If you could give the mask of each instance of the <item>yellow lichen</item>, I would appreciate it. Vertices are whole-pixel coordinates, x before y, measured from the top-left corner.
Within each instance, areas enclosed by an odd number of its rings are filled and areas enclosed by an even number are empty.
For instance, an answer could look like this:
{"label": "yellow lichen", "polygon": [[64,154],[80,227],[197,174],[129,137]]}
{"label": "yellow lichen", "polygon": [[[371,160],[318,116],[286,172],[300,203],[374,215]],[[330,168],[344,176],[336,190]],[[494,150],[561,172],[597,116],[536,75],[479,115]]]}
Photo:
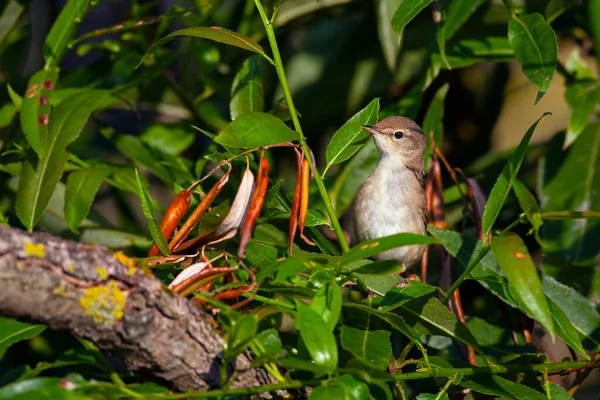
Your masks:
{"label": "yellow lichen", "polygon": [[71,272],[74,271],[75,268],[73,264],[68,264],[66,267],[67,270]]}
{"label": "yellow lichen", "polygon": [[100,279],[104,280],[108,277],[108,273],[105,268],[100,267],[96,267],[96,271]]}
{"label": "yellow lichen", "polygon": [[114,254],[115,259],[127,267],[128,269],[126,273],[127,276],[132,276],[135,274],[136,266],[135,268],[136,263],[135,259],[131,258],[126,255],[121,251],[119,251]]}
{"label": "yellow lichen", "polygon": [[27,242],[25,244],[24,250],[26,255],[29,256],[36,256],[43,259],[45,255],[44,245],[40,243],[39,244]]}
{"label": "yellow lichen", "polygon": [[84,309],[87,315],[91,316],[96,324],[102,324],[111,326],[116,324],[117,321],[123,318],[123,311],[125,303],[125,294],[118,287],[115,281],[111,281],[106,285],[100,285],[86,289],[83,296],[80,300],[80,304]]}

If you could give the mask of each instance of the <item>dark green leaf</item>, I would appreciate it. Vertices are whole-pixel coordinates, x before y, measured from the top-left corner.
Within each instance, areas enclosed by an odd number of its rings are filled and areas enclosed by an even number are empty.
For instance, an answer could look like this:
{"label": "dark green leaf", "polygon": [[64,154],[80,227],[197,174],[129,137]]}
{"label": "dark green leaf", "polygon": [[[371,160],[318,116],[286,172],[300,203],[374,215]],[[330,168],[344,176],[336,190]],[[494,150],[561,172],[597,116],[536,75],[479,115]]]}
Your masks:
{"label": "dark green leaf", "polygon": [[391,311],[405,303],[413,299],[426,295],[435,291],[435,287],[426,284],[419,281],[408,281],[407,285],[399,287],[395,287],[386,293],[381,303],[381,311]]}
{"label": "dark green leaf", "polygon": [[581,342],[579,333],[575,327],[568,318],[566,314],[550,299],[546,298],[552,318],[554,327],[558,336],[570,347],[585,358],[585,359],[590,360],[589,356],[586,352]]}
{"label": "dark green leaf", "polygon": [[428,170],[433,152],[433,143],[430,139],[432,137],[438,147],[441,148],[443,144],[443,124],[445,100],[449,85],[445,84],[437,91],[426,113],[423,124],[423,131],[427,139],[427,146],[425,150],[425,156],[426,170]]}
{"label": "dark green leaf", "polygon": [[404,246],[410,245],[421,244],[425,245],[435,243],[435,239],[429,236],[420,235],[411,233],[401,233],[392,235],[372,240],[365,241],[358,244],[352,248],[340,259],[339,264],[342,265],[346,265],[352,262],[377,255],[385,251]]}
{"label": "dark green leaf", "polygon": [[[24,96],[20,111],[20,117],[21,127],[29,144],[36,153],[41,156],[49,127],[47,122],[49,117],[50,109],[49,101],[54,91],[54,87],[58,79],[59,72],[58,68],[51,68],[41,70],[34,74],[29,80],[26,92]],[[56,118],[58,107],[53,113],[50,123]],[[47,101],[41,102],[46,104],[41,105],[40,98],[45,97]],[[46,122],[44,125],[39,122]]]}
{"label": "dark green leaf", "polygon": [[230,114],[231,120],[235,120],[238,116],[247,112],[264,112],[264,97],[262,72],[260,66],[260,58],[257,56],[252,56],[245,60],[235,77],[231,89]]}
{"label": "dark green leaf", "polygon": [[89,0],[69,0],[66,3],[52,27],[46,38],[44,45],[44,57],[46,61],[46,65],[45,69],[57,66],[63,58],[68,49],[68,45],[73,38],[78,27],[88,10],[89,4]]}
{"label": "dark green leaf", "polygon": [[550,390],[550,398],[553,400],[573,400],[573,399],[565,389],[555,383],[551,382],[550,384],[549,382]]}
{"label": "dark green leaf", "polygon": [[299,330],[302,340],[314,362],[328,372],[332,372],[336,369],[338,361],[338,350],[334,335],[320,315],[300,301],[295,301],[297,311],[295,319],[295,325],[297,330]]}
{"label": "dark green leaf", "polygon": [[524,184],[515,178],[513,181],[513,190],[524,213],[536,232],[537,232],[542,225],[543,221],[539,214],[540,210],[539,204],[533,195]]}
{"label": "dark green leaf", "polygon": [[600,100],[600,81],[596,80],[588,80],[586,81],[576,82],[568,84],[564,96],[571,111],[565,142],[563,147],[568,147],[574,142],[584,129],[593,113],[595,106]]}
{"label": "dark green leaf", "polygon": [[216,26],[212,27],[195,27],[182,29],[174,32],[164,37],[153,44],[146,52],[139,64],[143,63],[146,58],[164,44],[176,37],[181,36],[186,36],[197,37],[211,40],[237,47],[265,56],[264,50],[259,44],[252,40],[233,31]]}
{"label": "dark green leaf", "polygon": [[[540,204],[544,212],[561,210],[594,211],[600,210],[600,192],[596,188],[600,187],[600,123],[591,123],[580,135],[570,148],[565,158],[558,142],[551,142],[545,153],[544,161],[540,165],[542,171],[538,176],[542,179],[537,186],[543,189],[539,194]],[[544,243],[548,244],[548,252],[552,258],[571,265],[585,265],[593,268],[600,252],[598,244],[598,232],[600,221],[591,219],[581,219],[579,220],[545,220],[541,232]],[[574,287],[574,282],[588,288],[591,284],[590,275],[587,273],[563,274],[560,280]]]}
{"label": "dark green leaf", "polygon": [[357,379],[351,375],[343,375],[336,379],[336,383],[344,388],[346,392],[346,399],[351,400],[367,400],[369,396],[369,389],[366,383],[362,381]]}
{"label": "dark green leaf", "polygon": [[151,199],[150,198],[146,188],[141,179],[139,173],[136,168],[135,173],[138,186],[138,196],[140,199],[143,213],[147,220],[148,220],[150,232],[153,239],[159,249],[163,255],[170,255],[169,247],[163,234],[154,216],[154,212]]}
{"label": "dark green leaf", "polygon": [[402,36],[403,30],[408,23],[421,11],[433,1],[431,0],[403,0],[395,12],[392,19],[392,26],[395,32]]}
{"label": "dark green leaf", "polygon": [[362,145],[364,140],[369,137],[369,133],[362,128],[362,126],[373,124],[377,122],[379,110],[379,99],[376,98],[344,124],[333,136],[327,147],[326,154],[327,165],[326,170],[331,166],[342,162],[348,159],[358,151]]}
{"label": "dark green leaf", "polygon": [[88,214],[94,199],[99,188],[102,183],[111,173],[113,169],[89,167],[72,172],[68,177],[66,186],[65,197],[64,211],[67,223],[72,231],[76,232],[78,227]]}
{"label": "dark green leaf", "polygon": [[531,388],[496,375],[492,375],[488,376],[472,376],[463,378],[459,384],[459,385],[472,390],[476,392],[504,398],[519,400],[547,400],[546,396],[539,392]]}
{"label": "dark green leaf", "polygon": [[334,281],[329,281],[322,285],[317,291],[314,296],[310,306],[316,313],[322,317],[328,327],[333,331],[338,321],[340,315],[342,304],[342,295],[339,287]]}
{"label": "dark green leaf", "polygon": [[0,15],[0,47],[7,38],[7,37],[17,23],[20,17],[25,10],[25,4],[21,4],[19,1],[13,0],[9,0],[8,2],[4,2],[5,6],[2,11]]}
{"label": "dark green leaf", "polygon": [[379,40],[382,48],[386,64],[392,73],[396,71],[397,60],[400,47],[400,36],[393,31],[390,21],[392,20],[393,13],[400,5],[403,0],[375,0],[375,6],[377,18],[377,27]]}
{"label": "dark green leaf", "polygon": [[482,224],[484,235],[488,235],[491,231],[494,223],[498,216],[510,191],[512,184],[518,173],[524,157],[527,147],[537,125],[542,118],[549,113],[544,113],[528,130],[515,150],[505,165],[490,194],[483,213]]}
{"label": "dark green leaf", "polygon": [[577,4],[577,0],[549,0],[545,10],[545,14],[546,20],[550,23],[571,7]]}
{"label": "dark green leaf", "polygon": [[223,129],[214,140],[224,146],[240,148],[252,148],[288,142],[298,139],[298,133],[290,129],[279,119],[269,114],[256,112],[248,112],[241,115]]}
{"label": "dark green leaf", "polygon": [[418,395],[415,399],[416,400],[449,400],[448,393],[436,394],[423,393]]}
{"label": "dark green leaf", "polygon": [[385,370],[392,356],[392,350],[390,340],[390,331],[384,331],[362,330],[346,326],[342,326],[341,331],[341,344],[343,348],[349,351],[368,366],[378,370]]}
{"label": "dark green leaf", "polygon": [[315,388],[312,391],[309,397],[310,400],[320,400],[339,399],[348,400],[347,394],[345,388],[339,385],[331,384],[326,385],[328,386],[319,386]]}
{"label": "dark green leaf", "polygon": [[258,327],[258,321],[256,316],[250,315],[242,316],[232,321],[227,333],[227,344],[225,349],[225,353],[230,359],[241,353],[245,348],[250,340],[255,337]]}
{"label": "dark green leaf", "polygon": [[539,101],[550,87],[556,68],[558,56],[558,46],[555,32],[550,25],[546,22],[541,14],[535,13],[516,16],[509,22],[508,38],[516,58],[522,66],[524,74],[528,77],[530,81],[536,85],[539,91],[535,102]]}
{"label": "dark green leaf", "polygon": [[516,235],[511,234],[504,236],[493,236],[491,244],[492,250],[512,289],[514,289],[514,293],[520,300],[521,305],[527,305],[526,310],[552,334],[555,332],[553,321],[545,294],[538,276],[537,270],[528,252],[527,248],[521,239]]}
{"label": "dark green leaf", "polygon": [[61,177],[68,154],[66,147],[77,138],[84,127],[91,113],[101,105],[106,107],[109,97],[106,91],[92,89],[74,95],[63,101],[53,110],[48,129],[47,137],[43,144],[41,153],[35,167],[35,157],[32,153],[23,163],[18,187],[16,211],[21,222],[30,230],[35,226],[41,217]]}
{"label": "dark green leaf", "polygon": [[20,341],[29,339],[38,335],[46,329],[45,325],[31,324],[22,322],[9,318],[0,316],[0,359],[5,350],[13,344]]}
{"label": "dark green leaf", "polygon": [[446,54],[444,59],[441,54],[436,53],[432,54],[432,63],[436,66],[444,68],[461,68],[469,66],[482,61],[501,62],[511,61],[514,57],[512,49],[506,37],[482,37],[484,38],[466,39],[458,41],[452,41],[446,45]]}
{"label": "dark green leaf", "polygon": [[442,19],[438,26],[437,35],[436,33],[439,51],[445,65],[450,69],[451,67],[446,59],[446,42],[449,41],[460,28],[483,2],[483,0],[452,0],[454,1],[447,2],[445,8],[442,9]]}

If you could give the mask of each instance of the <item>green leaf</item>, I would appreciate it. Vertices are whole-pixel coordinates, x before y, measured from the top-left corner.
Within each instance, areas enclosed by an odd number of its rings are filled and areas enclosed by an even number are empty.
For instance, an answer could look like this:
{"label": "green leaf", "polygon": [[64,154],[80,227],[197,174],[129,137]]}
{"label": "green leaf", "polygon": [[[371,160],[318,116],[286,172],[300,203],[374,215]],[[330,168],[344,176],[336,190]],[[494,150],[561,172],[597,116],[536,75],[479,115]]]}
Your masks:
{"label": "green leaf", "polygon": [[333,136],[327,147],[326,155],[327,166],[325,172],[331,166],[342,162],[348,159],[358,151],[362,146],[365,139],[369,137],[369,133],[362,129],[362,125],[369,125],[377,122],[379,110],[379,99],[377,98],[372,101],[363,109],[357,113],[340,128]]}
{"label": "green leaf", "polygon": [[10,125],[17,113],[17,110],[14,104],[10,103],[6,104],[0,108],[0,129]]}
{"label": "green leaf", "polygon": [[261,55],[266,56],[262,47],[254,41],[233,31],[216,26],[212,27],[194,27],[182,29],[174,32],[164,37],[153,44],[146,52],[144,56],[138,65],[140,65],[157,49],[174,38],[180,36],[186,36],[203,38],[241,48]]}
{"label": "green leaf", "polygon": [[262,72],[260,66],[260,58],[257,56],[252,56],[245,60],[235,77],[231,89],[230,115],[233,122],[238,116],[247,112],[264,112],[264,96]]}
{"label": "green leaf", "polygon": [[519,400],[547,400],[546,396],[539,392],[533,389],[518,383],[509,380],[498,375],[492,375],[488,376],[474,376],[464,377],[459,384],[461,386],[472,390],[476,392],[494,396],[500,396],[503,398]]}
{"label": "green leaf", "polygon": [[152,124],[140,136],[140,140],[149,147],[157,150],[163,153],[175,156],[180,154],[191,146],[196,137],[196,134],[188,129],[188,127],[181,124],[171,124],[167,125],[161,124]]}
{"label": "green leaf", "polygon": [[338,361],[338,352],[335,338],[329,327],[318,313],[299,301],[295,301],[297,311],[295,319],[295,325],[297,330],[299,330],[302,340],[313,360],[317,365],[330,373],[336,369]]}
{"label": "green leaf", "polygon": [[309,397],[309,400],[320,400],[339,399],[348,400],[347,394],[345,388],[339,385],[331,384],[326,385],[328,386],[319,386],[313,389]]}
{"label": "green leaf", "polygon": [[245,315],[233,320],[232,324],[229,328],[227,334],[227,344],[225,350],[226,357],[231,359],[241,353],[247,346],[249,341],[255,337],[258,327],[258,321],[256,316],[252,315]]}
{"label": "green leaf", "polygon": [[0,15],[0,47],[2,47],[5,41],[17,23],[20,17],[25,10],[25,4],[22,4],[18,1],[14,0],[10,0],[7,2],[3,2],[4,6],[2,11]]}
{"label": "green leaf", "polygon": [[557,281],[553,278],[547,275],[542,275],[542,287],[549,300],[564,312],[567,317],[577,330],[587,338],[583,342],[583,346],[589,350],[595,352],[600,348],[600,315],[592,303],[581,294],[574,289]]}
{"label": "green leaf", "polygon": [[[540,204],[544,212],[560,210],[579,211],[600,211],[600,193],[597,189],[600,185],[600,123],[593,123],[588,125],[569,149],[565,159],[558,141],[552,141],[545,152],[543,162],[541,162],[538,187],[543,188],[539,194]],[[554,259],[570,265],[579,265],[594,268],[600,249],[598,245],[597,234],[600,221],[591,219],[580,219],[578,220],[545,220],[541,232],[542,238],[549,248],[546,253]],[[561,274],[560,280],[570,286],[590,287],[591,281],[589,273],[573,273]]]}
{"label": "green leaf", "polygon": [[139,192],[138,195],[140,199],[143,213],[148,221],[152,238],[163,255],[170,255],[169,248],[165,238],[154,216],[154,211],[152,206],[152,202],[146,189],[140,177],[139,173],[136,168],[135,174]]}
{"label": "green leaf", "polygon": [[443,124],[445,100],[449,85],[445,83],[436,93],[426,113],[423,124],[423,131],[427,139],[427,145],[425,151],[425,156],[426,170],[428,170],[433,152],[433,143],[430,139],[433,135],[433,139],[439,148],[441,148],[443,144],[443,132],[444,134]]}
{"label": "green leaf", "polygon": [[381,311],[391,311],[411,300],[426,295],[435,291],[435,287],[426,284],[419,281],[408,281],[407,285],[399,287],[395,287],[385,294],[380,306]]}
{"label": "green leaf", "polygon": [[548,303],[538,276],[537,270],[528,252],[527,248],[521,239],[516,235],[511,234],[504,236],[495,236],[492,238],[491,247],[498,263],[508,280],[509,285],[515,290],[514,294],[521,300],[521,305],[526,305],[526,310],[552,334],[555,332],[554,326]]}
{"label": "green leaf", "polygon": [[310,400],[327,400],[331,399],[348,400],[367,400],[369,397],[369,389],[366,383],[357,379],[350,375],[343,375],[340,377],[329,381],[323,386],[319,386],[314,389],[309,397]]}
{"label": "green leaf", "polygon": [[569,106],[571,112],[566,136],[563,148],[569,147],[579,136],[586,126],[593,113],[595,106],[600,100],[600,81],[596,80],[586,80],[567,84],[564,96]]}
{"label": "green leaf", "polygon": [[538,93],[535,103],[539,101],[550,87],[552,82],[556,67],[558,58],[558,46],[555,32],[550,25],[546,22],[541,14],[534,13],[516,16],[509,22],[508,39],[516,58],[522,66],[524,74],[538,87]]}
{"label": "green leaf", "polygon": [[548,23],[552,23],[553,21],[567,10],[573,6],[577,4],[577,0],[550,0],[547,5],[545,11],[545,16]]}
{"label": "green leaf", "polygon": [[590,360],[589,356],[586,352],[582,344],[579,333],[563,311],[550,299],[546,298],[552,318],[553,324],[557,334],[566,344],[586,359]]}
{"label": "green leaf", "polygon": [[573,400],[573,399],[565,389],[555,383],[551,382],[550,384],[549,382],[550,390],[550,398],[553,400]]}
{"label": "green leaf", "polygon": [[429,236],[410,233],[401,233],[397,234],[375,239],[362,242],[353,247],[340,259],[339,264],[342,265],[346,265],[354,261],[375,256],[385,251],[404,246],[419,244],[425,245],[435,243],[435,239]]}
{"label": "green leaf", "polygon": [[35,337],[45,330],[46,327],[43,325],[33,324],[22,322],[6,317],[0,316],[0,359],[8,347],[15,343]]}
{"label": "green leaf", "polygon": [[260,356],[265,357],[269,359],[277,359],[281,353],[282,349],[282,343],[277,330],[272,328],[263,331],[257,334],[254,338],[254,344],[258,346],[261,351]]}
{"label": "green leaf", "polygon": [[533,195],[529,190],[522,182],[515,178],[513,181],[513,190],[524,213],[536,232],[536,234],[544,222],[539,214],[541,210],[537,201]]}
{"label": "green leaf", "polygon": [[439,51],[445,65],[450,69],[451,67],[446,59],[446,42],[450,40],[454,35],[464,24],[475,11],[483,2],[483,0],[452,0],[454,1],[447,2],[445,7],[441,10],[442,16],[441,22],[437,24],[438,28],[436,35]]}
{"label": "green leaf", "polygon": [[351,159],[348,163],[345,164],[341,172],[337,174],[333,187],[329,191],[331,201],[338,217],[344,214],[350,207],[354,201],[360,187],[372,172],[380,159],[380,154],[373,141],[368,141]]}
{"label": "green leaf", "polygon": [[378,35],[387,67],[393,74],[396,70],[397,60],[400,48],[400,36],[394,32],[390,23],[394,10],[400,6],[402,0],[375,0],[375,7],[377,19],[377,27]]}
{"label": "green leaf", "polygon": [[479,352],[481,352],[480,347],[475,338],[466,325],[459,321],[457,317],[445,306],[436,298],[428,296],[422,296],[409,301],[399,306],[395,312],[402,316],[405,322],[418,332],[422,334],[440,335],[452,338],[460,341],[472,347]]}
{"label": "green leaf", "polygon": [[514,54],[506,37],[482,37],[484,38],[464,39],[447,43],[445,49],[446,53],[444,58],[441,54],[435,53],[431,56],[433,65],[442,68],[461,68],[469,66],[482,61],[499,62],[504,62],[514,60]]}
{"label": "green leaf", "polygon": [[338,321],[341,312],[342,302],[342,295],[339,287],[335,282],[331,281],[325,283],[318,289],[313,298],[310,307],[313,310],[322,317],[328,327],[333,331]]}
{"label": "green leaf", "polygon": [[23,101],[22,97],[17,93],[14,91],[10,84],[7,83],[7,91],[17,111],[20,111],[21,106]]}
{"label": "green leaf", "polygon": [[13,383],[0,388],[0,400],[28,400],[32,399],[41,400],[54,400],[69,399],[73,397],[66,388],[63,387],[59,384],[62,378],[37,378]]}
{"label": "green leaf", "polygon": [[[45,140],[49,128],[48,123],[42,124],[40,122],[46,121],[50,113],[50,98],[52,97],[59,74],[59,68],[51,68],[38,71],[30,78],[23,100],[20,110],[20,117],[21,127],[29,144],[36,153],[40,156],[44,148]],[[50,123],[56,118],[58,107],[54,111]],[[43,101],[39,100],[43,97]]]}
{"label": "green leaf", "polygon": [[368,263],[357,268],[352,270],[353,273],[364,275],[382,275],[389,276],[393,274],[397,274],[403,272],[405,268],[402,264],[395,260],[381,260],[383,261],[372,262]]}
{"label": "green leaf", "polygon": [[279,119],[269,114],[256,112],[248,112],[241,115],[223,129],[217,136],[214,141],[224,146],[240,148],[252,148],[294,141],[298,139],[298,133],[290,129]]}
{"label": "green leaf", "polygon": [[341,331],[341,344],[343,348],[349,351],[362,362],[376,370],[385,370],[392,355],[392,350],[390,340],[390,331],[384,331],[362,330],[346,326],[342,326]]}
{"label": "green leaf", "polygon": [[46,38],[44,45],[44,57],[46,61],[45,69],[57,66],[63,58],[68,49],[68,45],[75,34],[78,26],[81,22],[88,10],[89,4],[89,0],[69,0],[65,5],[58,16]]}
{"label": "green leaf", "polygon": [[[42,146],[38,161],[35,167],[35,155],[31,154],[23,163],[18,187],[16,211],[19,218],[25,227],[31,231],[41,217],[62,175],[63,170],[68,157],[67,146],[77,138],[87,122],[90,115],[99,105],[106,106],[109,93],[102,90],[91,89],[81,93],[76,94],[61,102],[53,111],[48,128],[48,136]],[[25,100],[22,106],[25,107]]]}
{"label": "green leaf", "polygon": [[449,400],[448,394],[444,392],[445,393],[439,394],[435,394],[423,393],[418,395],[415,399],[416,400]]}
{"label": "green leaf", "polygon": [[77,229],[83,220],[87,217],[94,199],[99,188],[103,181],[112,173],[112,169],[108,168],[101,168],[91,167],[82,169],[72,172],[68,177],[66,186],[64,210],[67,223],[72,231],[77,232]]}
{"label": "green leaf", "polygon": [[511,156],[507,161],[490,194],[483,213],[482,224],[484,235],[488,235],[492,229],[493,225],[499,214],[510,191],[512,184],[518,173],[526,152],[527,147],[537,125],[542,118],[549,113],[544,113],[528,130]]}
{"label": "green leaf", "polygon": [[402,35],[404,29],[407,24],[421,11],[433,1],[431,0],[402,0],[402,1],[397,9],[394,14],[391,23],[394,31],[400,35]]}

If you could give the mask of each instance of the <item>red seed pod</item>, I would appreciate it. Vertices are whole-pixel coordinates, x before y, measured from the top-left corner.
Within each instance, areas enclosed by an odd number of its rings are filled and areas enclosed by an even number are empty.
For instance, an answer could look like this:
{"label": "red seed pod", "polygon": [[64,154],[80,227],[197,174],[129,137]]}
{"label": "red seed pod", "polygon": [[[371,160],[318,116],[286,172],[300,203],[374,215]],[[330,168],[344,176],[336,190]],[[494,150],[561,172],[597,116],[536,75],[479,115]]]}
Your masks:
{"label": "red seed pod", "polygon": [[290,218],[289,237],[289,250],[290,256],[292,253],[293,241],[297,230],[299,214],[301,198],[302,186],[302,178],[303,156],[297,149],[295,149],[297,157],[297,177],[293,200]]}
{"label": "red seed pod", "polygon": [[257,181],[256,189],[252,196],[248,210],[243,223],[240,238],[240,245],[238,251],[238,255],[240,258],[244,258],[244,254],[245,248],[250,239],[255,223],[262,209],[268,185],[268,177],[269,165],[266,158],[262,157],[260,161],[260,166]]}
{"label": "red seed pod", "polygon": [[305,158],[302,161],[302,177],[301,181],[302,185],[300,206],[299,215],[299,225],[300,235],[303,240],[308,244],[314,246],[315,244],[303,234],[303,232],[307,216],[308,208],[309,193],[309,189],[310,171],[308,162]]}
{"label": "red seed pod", "polygon": [[[167,242],[188,210],[191,202],[191,192],[187,189],[183,189],[174,198],[166,212],[160,225],[161,231]],[[149,257],[155,256],[159,255],[159,250],[155,243],[153,244],[149,253]]]}

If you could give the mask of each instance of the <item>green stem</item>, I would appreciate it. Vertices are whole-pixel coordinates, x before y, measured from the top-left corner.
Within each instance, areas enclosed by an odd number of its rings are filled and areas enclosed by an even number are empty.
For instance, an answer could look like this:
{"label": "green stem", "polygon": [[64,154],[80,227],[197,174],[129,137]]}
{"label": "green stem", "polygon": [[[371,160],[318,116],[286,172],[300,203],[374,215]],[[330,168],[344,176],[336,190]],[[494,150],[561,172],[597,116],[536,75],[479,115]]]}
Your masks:
{"label": "green stem", "polygon": [[554,212],[545,212],[539,214],[542,219],[552,220],[557,219],[557,220],[566,219],[600,219],[600,212],[596,211],[556,211]]}
{"label": "green stem", "polygon": [[273,22],[267,16],[260,0],[254,0],[255,4],[263,22],[271,48],[276,71],[282,88],[294,127],[299,135],[299,140],[310,168],[314,175],[314,179],[319,192],[321,196],[327,213],[331,221],[331,223],[343,252],[347,252],[349,247],[325,187],[321,176],[318,170],[312,161],[311,154],[301,127],[288,84],[283,64],[278,47],[274,31]]}

